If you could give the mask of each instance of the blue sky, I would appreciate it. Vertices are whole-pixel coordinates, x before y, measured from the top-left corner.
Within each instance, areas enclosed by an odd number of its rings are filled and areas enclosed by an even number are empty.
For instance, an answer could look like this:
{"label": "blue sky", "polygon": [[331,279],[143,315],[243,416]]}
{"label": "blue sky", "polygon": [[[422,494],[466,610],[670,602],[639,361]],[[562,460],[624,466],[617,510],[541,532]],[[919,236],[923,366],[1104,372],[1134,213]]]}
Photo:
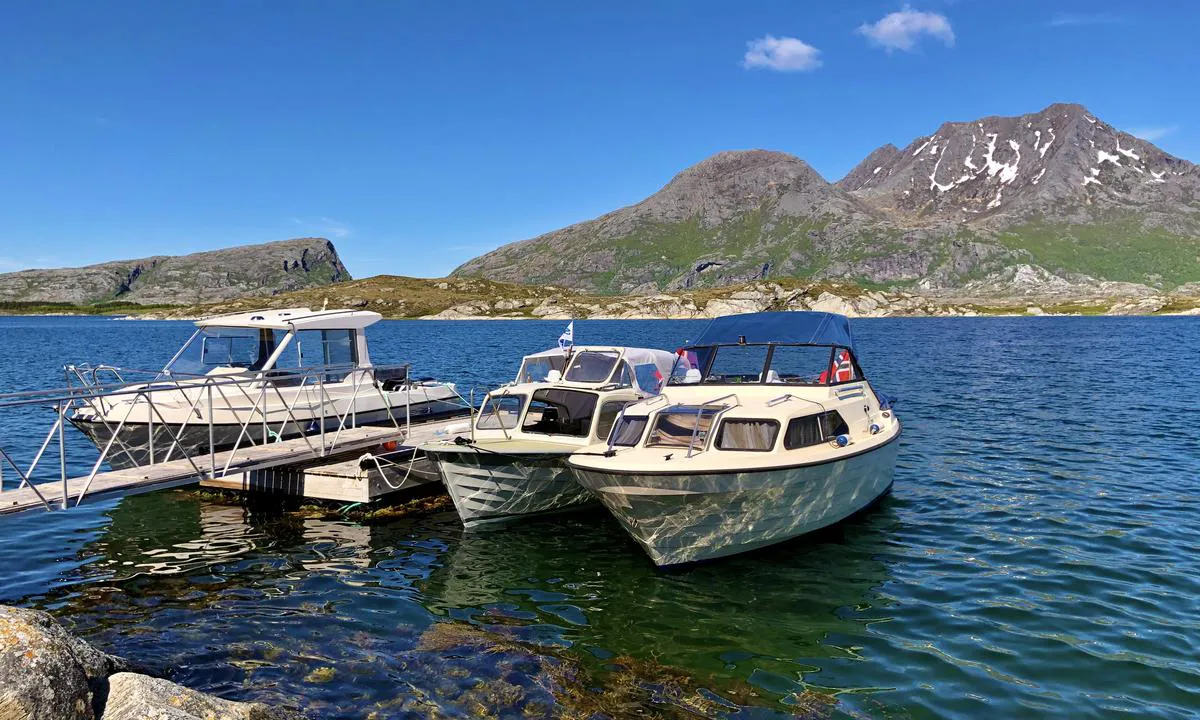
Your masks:
{"label": "blue sky", "polygon": [[355,277],[384,273],[436,276],[491,248],[598,215],[651,194],[683,168],[723,149],[766,148],[795,153],[833,181],[881,143],[903,145],[945,121],[1036,111],[1055,101],[1080,102],[1114,126],[1143,133],[1173,154],[1200,161],[1200,93],[1195,92],[1200,1],[1091,2],[1019,0],[767,2],[690,0],[584,3],[531,0],[503,3],[299,0],[59,2],[8,4],[0,30],[0,271],[185,252],[306,235],[331,237]]}

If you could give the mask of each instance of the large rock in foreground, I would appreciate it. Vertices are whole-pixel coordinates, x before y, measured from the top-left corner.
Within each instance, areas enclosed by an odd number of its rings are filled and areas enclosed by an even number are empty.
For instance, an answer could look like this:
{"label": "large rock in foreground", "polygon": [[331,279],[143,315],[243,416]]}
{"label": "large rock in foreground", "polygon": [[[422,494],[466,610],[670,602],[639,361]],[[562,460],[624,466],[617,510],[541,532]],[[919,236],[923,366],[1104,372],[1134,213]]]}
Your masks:
{"label": "large rock in foreground", "polygon": [[288,710],[276,709],[260,703],[243,703],[226,700],[195,691],[165,680],[132,672],[133,664],[121,658],[104,653],[68,633],[48,613],[0,605],[0,720],[300,720],[301,716]]}
{"label": "large rock in foreground", "polygon": [[68,634],[50,615],[44,612],[0,606],[0,720],[92,720],[96,717],[93,705],[95,696],[102,693],[105,680],[111,673],[129,669],[130,664],[119,658],[100,652],[85,642]]}

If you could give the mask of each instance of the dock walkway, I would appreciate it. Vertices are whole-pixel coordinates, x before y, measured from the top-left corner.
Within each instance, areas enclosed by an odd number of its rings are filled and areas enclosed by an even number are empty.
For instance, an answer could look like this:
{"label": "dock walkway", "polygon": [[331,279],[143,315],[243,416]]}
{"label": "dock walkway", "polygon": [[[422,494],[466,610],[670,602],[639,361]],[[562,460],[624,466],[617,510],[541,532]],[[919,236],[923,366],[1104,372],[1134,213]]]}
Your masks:
{"label": "dock walkway", "polygon": [[[369,449],[391,441],[404,442],[406,433],[403,428],[366,426],[344,429],[336,434],[328,433],[325,438],[314,436],[245,447],[232,451],[217,452],[213,456],[203,455],[133,468],[97,473],[88,487],[87,475],[65,480],[67,499],[64,503],[64,483],[56,480],[37,483],[36,488],[52,509],[116,497],[196,483],[204,477],[242,476],[248,472],[286,465],[297,464]],[[0,490],[0,516],[47,508],[32,487]]]}

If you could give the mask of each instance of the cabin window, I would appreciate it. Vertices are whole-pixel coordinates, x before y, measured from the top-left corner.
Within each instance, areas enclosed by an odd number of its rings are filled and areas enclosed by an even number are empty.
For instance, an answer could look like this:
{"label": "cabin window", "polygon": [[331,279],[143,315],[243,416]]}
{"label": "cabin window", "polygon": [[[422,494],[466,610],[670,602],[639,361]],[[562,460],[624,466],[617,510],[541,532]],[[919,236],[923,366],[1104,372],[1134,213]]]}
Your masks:
{"label": "cabin window", "polygon": [[521,395],[499,395],[489,397],[480,411],[476,425],[476,429],[510,429],[515,428],[524,404],[525,396]]}
{"label": "cabin window", "polygon": [[721,384],[760,383],[769,347],[763,345],[732,345],[719,347],[709,369],[708,374],[703,378],[705,383]]}
{"label": "cabin window", "polygon": [[623,409],[628,403],[628,401],[620,400],[611,400],[603,403],[597,416],[596,433],[596,437],[602,441],[607,440],[613,425]]}
{"label": "cabin window", "polygon": [[586,437],[590,430],[598,396],[593,393],[553,388],[537,390],[531,398],[522,428],[524,432]]}
{"label": "cabin window", "polygon": [[780,427],[778,421],[763,419],[728,419],[722,422],[717,436],[715,445],[719,450],[742,451],[769,451],[773,449]]}
{"label": "cabin window", "polygon": [[[329,367],[342,368],[341,372],[331,372],[324,375],[324,382],[339,382],[345,379],[355,364],[356,352],[353,329],[333,329],[331,330],[299,330],[293,340],[298,357],[299,367],[305,369]],[[284,353],[289,354],[290,349]]]}
{"label": "cabin window", "polygon": [[564,377],[568,382],[595,383],[607,381],[612,374],[618,359],[618,354],[614,352],[582,351],[574,356]]}
{"label": "cabin window", "polygon": [[700,448],[704,446],[716,415],[721,408],[676,406],[659,413],[646,445],[649,446]]}
{"label": "cabin window", "polygon": [[636,446],[640,441],[644,433],[648,420],[646,416],[624,416],[609,437],[609,442],[615,446]]}
{"label": "cabin window", "polygon": [[678,356],[673,366],[668,384],[672,385],[691,384],[699,382],[698,375],[706,365],[713,349],[709,347],[698,348],[678,351]]}
{"label": "cabin window", "polygon": [[180,377],[205,375],[215,368],[224,367],[259,369],[274,349],[269,332],[253,328],[243,328],[210,326],[199,329],[164,370],[169,374]]}
{"label": "cabin window", "polygon": [[517,383],[536,383],[545,382],[551,370],[557,370],[560,374],[565,370],[567,355],[565,353],[554,355],[542,355],[525,358],[517,377]]}
{"label": "cabin window", "polygon": [[614,381],[617,387],[625,388],[632,386],[632,377],[629,366],[627,362],[619,362],[619,371]]}
{"label": "cabin window", "polygon": [[652,394],[658,394],[662,389],[665,380],[659,368],[654,363],[637,364],[633,369],[637,386],[643,391]]}
{"label": "cabin window", "polygon": [[853,367],[839,368],[833,364],[833,359],[838,356],[832,355],[830,347],[808,346],[781,346],[774,347],[770,368],[767,373],[766,382],[771,383],[798,385],[827,385],[832,374],[836,375],[840,369],[844,370]]}
{"label": "cabin window", "polygon": [[838,411],[829,411],[822,413],[794,418],[789,421],[784,440],[784,448],[791,450],[816,445],[831,440],[841,434],[849,433],[848,425]]}

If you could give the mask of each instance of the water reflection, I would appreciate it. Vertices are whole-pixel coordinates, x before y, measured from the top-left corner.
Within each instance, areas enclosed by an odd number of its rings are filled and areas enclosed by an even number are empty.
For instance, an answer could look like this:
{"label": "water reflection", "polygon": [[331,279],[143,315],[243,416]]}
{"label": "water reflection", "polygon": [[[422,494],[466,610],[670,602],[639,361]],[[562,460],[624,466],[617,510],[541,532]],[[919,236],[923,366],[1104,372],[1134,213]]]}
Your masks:
{"label": "water reflection", "polygon": [[518,624],[517,636],[532,641],[580,647],[601,658],[614,654],[650,658],[708,676],[750,679],[771,692],[787,693],[820,683],[805,677],[833,661],[857,661],[856,639],[869,632],[870,622],[886,620],[886,602],[878,590],[888,579],[888,565],[878,557],[887,550],[890,529],[899,521],[887,502],[879,509],[830,532],[762,552],[667,573],[657,570],[606,515],[580,515],[514,526],[503,532],[462,532],[423,588],[422,601],[432,612],[494,628]]}
{"label": "water reflection", "polygon": [[[671,712],[715,717],[784,712],[792,704],[833,696],[815,676],[841,662],[856,662],[856,640],[886,613],[877,589],[888,581],[888,565],[880,559],[897,518],[887,505],[835,531],[742,558],[670,573],[659,572],[603,511],[514,525],[501,532],[464,532],[453,513],[439,513],[375,526],[217,504],[174,491],[129,498],[110,511],[110,523],[79,553],[95,559],[79,568],[90,582],[71,581],[43,602],[78,630],[108,649],[174,672],[176,680],[235,697],[287,703],[303,697],[323,717],[361,717],[368,704],[386,717],[408,717],[432,697],[446,709],[484,701],[472,689],[476,683],[507,683],[515,700],[499,717],[533,703],[579,703],[577,709],[593,708],[594,693],[616,692],[628,706],[662,712],[663,687],[670,687]],[[438,622],[457,622],[475,635],[440,632]]]}

